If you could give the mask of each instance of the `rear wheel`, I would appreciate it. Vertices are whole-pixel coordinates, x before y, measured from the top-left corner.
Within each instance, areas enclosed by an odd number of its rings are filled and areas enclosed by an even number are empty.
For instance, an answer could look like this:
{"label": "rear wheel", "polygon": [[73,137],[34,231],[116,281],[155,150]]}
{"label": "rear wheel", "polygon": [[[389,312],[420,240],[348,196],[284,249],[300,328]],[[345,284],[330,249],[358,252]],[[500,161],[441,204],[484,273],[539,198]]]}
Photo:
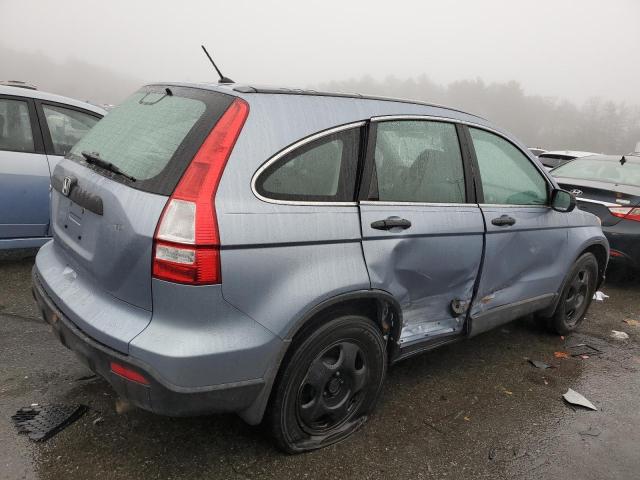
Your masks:
{"label": "rear wheel", "polygon": [[293,351],[280,373],[273,391],[267,418],[268,424],[279,447],[290,454],[317,449],[345,439],[362,425],[375,405],[386,371],[385,343],[379,330],[368,318],[348,314],[332,320],[312,332],[292,346]]}
{"label": "rear wheel", "polygon": [[598,273],[598,264],[595,256],[591,253],[585,253],[574,264],[567,278],[568,280],[564,287],[556,309],[549,321],[549,325],[552,331],[562,335],[567,334],[575,330],[582,321],[588,309],[595,291]]}

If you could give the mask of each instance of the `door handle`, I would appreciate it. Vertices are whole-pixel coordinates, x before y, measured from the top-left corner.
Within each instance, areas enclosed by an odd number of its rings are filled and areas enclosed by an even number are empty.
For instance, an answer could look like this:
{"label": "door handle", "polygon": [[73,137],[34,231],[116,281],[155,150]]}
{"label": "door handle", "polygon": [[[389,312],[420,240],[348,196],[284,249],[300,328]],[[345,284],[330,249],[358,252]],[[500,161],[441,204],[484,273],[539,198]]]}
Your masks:
{"label": "door handle", "polygon": [[509,226],[513,225],[517,222],[516,221],[513,217],[507,215],[503,215],[499,217],[492,219],[491,223],[494,225],[499,226]]}
{"label": "door handle", "polygon": [[373,229],[384,230],[389,230],[395,228],[406,229],[411,227],[411,222],[406,219],[395,217],[389,217],[388,219],[375,221],[370,224]]}

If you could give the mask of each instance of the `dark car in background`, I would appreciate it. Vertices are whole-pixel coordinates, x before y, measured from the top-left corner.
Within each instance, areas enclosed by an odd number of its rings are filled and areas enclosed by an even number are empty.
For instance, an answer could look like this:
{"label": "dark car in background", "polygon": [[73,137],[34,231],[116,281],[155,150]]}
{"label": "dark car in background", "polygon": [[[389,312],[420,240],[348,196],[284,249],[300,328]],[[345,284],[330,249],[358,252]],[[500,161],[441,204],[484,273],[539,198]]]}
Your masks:
{"label": "dark car in background", "polygon": [[608,239],[611,247],[610,254],[612,262],[629,267],[636,270],[640,269],[640,153],[625,155],[594,155],[574,160],[550,171],[561,187],[572,192],[577,198],[577,208],[593,213],[601,219],[603,232]]}

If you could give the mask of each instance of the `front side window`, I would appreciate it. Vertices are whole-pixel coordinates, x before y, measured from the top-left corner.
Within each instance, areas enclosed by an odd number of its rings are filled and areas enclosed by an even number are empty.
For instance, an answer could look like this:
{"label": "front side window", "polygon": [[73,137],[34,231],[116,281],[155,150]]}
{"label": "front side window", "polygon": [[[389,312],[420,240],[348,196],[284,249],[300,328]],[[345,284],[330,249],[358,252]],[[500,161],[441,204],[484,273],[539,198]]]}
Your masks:
{"label": "front side window", "polygon": [[43,105],[43,109],[48,129],[50,133],[55,155],[66,155],[77,142],[98,122],[99,118],[79,111],[51,105]]}
{"label": "front side window", "polygon": [[522,152],[509,142],[495,134],[479,129],[469,128],[474,147],[480,172],[482,188],[484,196],[484,203],[489,204],[520,205],[547,205],[547,182],[529,159]]}
{"label": "front side window", "polygon": [[463,163],[455,126],[449,123],[430,121],[403,120],[399,121],[380,122],[377,127],[375,154],[375,171],[369,198],[381,201],[433,203],[462,203],[466,201]]}
{"label": "front side window", "polygon": [[256,187],[259,194],[270,199],[292,201],[350,202],[354,200],[355,181],[359,153],[360,129],[354,128],[327,135],[304,145],[290,152],[267,167],[257,180]]}
{"label": "front side window", "polygon": [[23,152],[34,152],[34,143],[27,101],[0,98],[0,150]]}

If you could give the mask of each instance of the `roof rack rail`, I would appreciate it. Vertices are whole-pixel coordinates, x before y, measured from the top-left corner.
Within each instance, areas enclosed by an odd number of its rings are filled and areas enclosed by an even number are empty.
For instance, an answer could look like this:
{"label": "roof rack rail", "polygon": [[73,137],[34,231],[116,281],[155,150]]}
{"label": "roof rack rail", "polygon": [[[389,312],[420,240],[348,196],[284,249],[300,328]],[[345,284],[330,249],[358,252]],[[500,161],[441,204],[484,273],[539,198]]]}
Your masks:
{"label": "roof rack rail", "polygon": [[37,90],[36,86],[23,81],[13,80],[0,80],[0,85],[4,86],[8,86],[20,88],[23,88],[31,90]]}
{"label": "roof rack rail", "polygon": [[274,87],[257,87],[246,85],[233,88],[233,90],[242,93],[286,94],[292,95],[324,96],[329,97],[348,98],[394,102],[427,106],[446,109],[473,116],[481,119],[486,120],[478,115],[461,110],[434,103],[398,98],[380,96],[366,95],[355,93],[330,92],[307,89],[282,88]]}

